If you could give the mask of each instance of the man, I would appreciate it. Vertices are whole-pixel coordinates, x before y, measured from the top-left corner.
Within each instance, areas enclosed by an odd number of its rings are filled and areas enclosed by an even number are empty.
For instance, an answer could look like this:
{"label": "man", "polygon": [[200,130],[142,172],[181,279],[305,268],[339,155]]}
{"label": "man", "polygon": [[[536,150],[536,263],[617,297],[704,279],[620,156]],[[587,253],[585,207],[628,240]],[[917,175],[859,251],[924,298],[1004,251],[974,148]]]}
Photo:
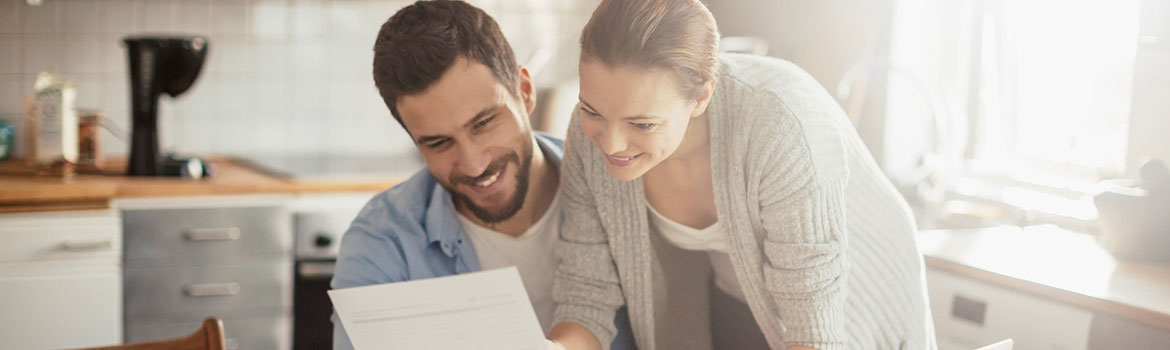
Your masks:
{"label": "man", "polygon": [[[493,19],[481,10],[460,1],[419,1],[400,10],[383,25],[374,45],[373,79],[388,109],[415,142],[428,167],[369,201],[343,237],[332,288],[345,288],[436,277],[516,265],[545,333],[551,328],[554,305],[550,294],[557,264],[552,245],[558,240],[561,219],[557,192],[563,141],[533,132],[528,118],[537,100],[529,71],[517,65],[512,50]],[[335,313],[334,348],[349,349],[353,347]],[[621,348],[633,347],[629,330],[614,343]],[[625,313],[618,312],[618,329],[629,329]]]}

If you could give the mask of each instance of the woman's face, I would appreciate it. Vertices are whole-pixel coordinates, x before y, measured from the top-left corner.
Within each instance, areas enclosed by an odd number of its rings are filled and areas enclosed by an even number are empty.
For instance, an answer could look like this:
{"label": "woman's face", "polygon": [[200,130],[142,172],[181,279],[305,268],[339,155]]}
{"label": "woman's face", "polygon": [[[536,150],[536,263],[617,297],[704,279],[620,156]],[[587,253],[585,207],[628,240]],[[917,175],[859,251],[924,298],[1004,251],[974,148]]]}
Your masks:
{"label": "woman's face", "polygon": [[613,177],[619,180],[628,181],[638,178],[672,155],[683,141],[690,119],[701,115],[706,106],[706,97],[700,101],[682,95],[677,81],[669,71],[658,69],[641,69],[622,66],[614,67],[595,60],[582,60],[579,69],[581,77],[579,115],[584,133],[605,154],[607,167]]}

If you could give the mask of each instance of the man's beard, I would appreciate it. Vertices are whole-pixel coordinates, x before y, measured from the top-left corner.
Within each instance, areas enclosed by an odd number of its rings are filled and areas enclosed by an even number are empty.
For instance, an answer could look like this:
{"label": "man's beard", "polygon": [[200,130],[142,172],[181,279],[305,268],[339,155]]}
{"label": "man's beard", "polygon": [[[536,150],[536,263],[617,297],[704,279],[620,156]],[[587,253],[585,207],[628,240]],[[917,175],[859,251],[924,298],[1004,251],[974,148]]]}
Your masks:
{"label": "man's beard", "polygon": [[[512,152],[504,155],[493,161],[482,174],[476,177],[471,177],[459,175],[452,175],[448,181],[449,185],[441,183],[452,196],[455,202],[464,206],[476,217],[485,223],[495,223],[509,219],[517,213],[523,206],[528,189],[529,172],[533,150],[530,142],[526,142],[522,148],[522,156]],[[485,180],[494,174],[498,173],[509,161],[519,166],[516,170],[516,187],[511,198],[506,201],[502,207],[493,210],[478,205],[464,194],[454,189],[458,183],[472,186]],[[498,181],[504,181],[501,177]]]}

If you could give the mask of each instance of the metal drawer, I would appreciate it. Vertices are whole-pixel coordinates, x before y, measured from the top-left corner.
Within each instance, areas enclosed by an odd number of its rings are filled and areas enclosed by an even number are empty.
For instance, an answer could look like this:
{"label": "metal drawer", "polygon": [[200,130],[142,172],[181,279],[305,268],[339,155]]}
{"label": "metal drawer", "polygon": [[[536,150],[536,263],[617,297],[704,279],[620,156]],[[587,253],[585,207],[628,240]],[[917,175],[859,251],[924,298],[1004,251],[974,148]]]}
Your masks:
{"label": "metal drawer", "polygon": [[271,260],[266,258],[290,256],[292,247],[291,218],[286,210],[280,207],[243,207],[239,208],[136,210],[124,212],[125,244],[124,254],[126,267],[199,266],[263,262]]}
{"label": "metal drawer", "polygon": [[[227,349],[291,349],[291,319],[287,316],[275,316],[264,318],[221,318],[224,325]],[[194,332],[200,328],[203,318],[193,318],[189,320],[169,323],[143,322],[127,323],[125,338],[126,343],[158,340],[185,336]]]}
{"label": "metal drawer", "polygon": [[284,261],[270,264],[175,268],[126,268],[124,274],[125,314],[128,320],[139,320],[143,318],[162,319],[186,319],[198,315],[209,314],[219,316],[245,315],[291,309],[292,261]]}

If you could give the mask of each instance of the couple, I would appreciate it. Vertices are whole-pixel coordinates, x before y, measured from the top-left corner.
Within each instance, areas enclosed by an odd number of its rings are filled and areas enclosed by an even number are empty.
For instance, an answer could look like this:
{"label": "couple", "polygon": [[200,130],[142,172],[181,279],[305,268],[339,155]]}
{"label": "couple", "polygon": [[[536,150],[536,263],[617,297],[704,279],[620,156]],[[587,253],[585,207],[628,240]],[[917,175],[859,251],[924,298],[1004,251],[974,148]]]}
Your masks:
{"label": "couple", "polygon": [[[552,348],[579,349],[636,348],[647,349],[931,349],[935,347],[921,258],[914,239],[915,224],[906,204],[882,174],[837,104],[813,78],[791,63],[772,58],[718,54],[718,30],[710,11],[698,0],[602,0],[581,35],[580,100],[564,142],[532,131],[528,117],[536,102],[532,76],[518,63],[495,22],[478,8],[456,1],[420,1],[400,10],[382,26],[374,47],[373,78],[390,112],[413,139],[426,162],[427,169],[370,200],[344,236],[332,287],[343,288],[428,278],[516,265]],[[334,315],[336,348],[352,348],[344,330]]]}

